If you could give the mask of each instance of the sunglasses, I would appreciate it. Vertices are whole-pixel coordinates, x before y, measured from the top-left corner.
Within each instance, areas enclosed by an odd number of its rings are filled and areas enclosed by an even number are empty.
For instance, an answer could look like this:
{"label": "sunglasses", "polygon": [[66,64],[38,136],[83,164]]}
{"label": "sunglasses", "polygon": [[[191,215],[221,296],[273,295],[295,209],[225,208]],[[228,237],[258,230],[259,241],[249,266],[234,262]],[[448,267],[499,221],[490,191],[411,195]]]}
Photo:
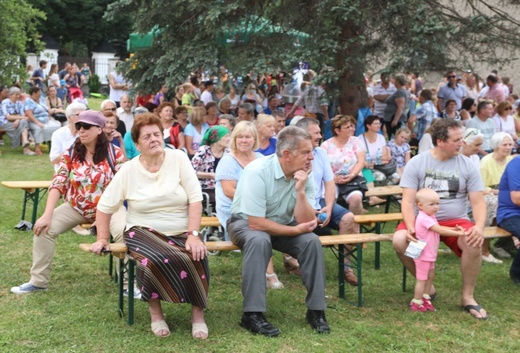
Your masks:
{"label": "sunglasses", "polygon": [[512,107],[509,107],[504,109],[507,111],[508,110],[512,110]]}
{"label": "sunglasses", "polygon": [[105,108],[104,111],[115,111],[113,112],[117,111],[117,108]]}
{"label": "sunglasses", "polygon": [[94,125],[86,123],[81,122],[77,122],[76,124],[75,122],[75,129],[79,131],[82,127],[84,130],[88,130]]}
{"label": "sunglasses", "polygon": [[448,78],[455,78],[458,76],[454,75],[450,75],[452,76],[448,76]]}
{"label": "sunglasses", "polygon": [[476,129],[474,129],[467,131],[464,135],[464,139],[465,139],[471,135],[476,135],[480,134],[480,130]]}

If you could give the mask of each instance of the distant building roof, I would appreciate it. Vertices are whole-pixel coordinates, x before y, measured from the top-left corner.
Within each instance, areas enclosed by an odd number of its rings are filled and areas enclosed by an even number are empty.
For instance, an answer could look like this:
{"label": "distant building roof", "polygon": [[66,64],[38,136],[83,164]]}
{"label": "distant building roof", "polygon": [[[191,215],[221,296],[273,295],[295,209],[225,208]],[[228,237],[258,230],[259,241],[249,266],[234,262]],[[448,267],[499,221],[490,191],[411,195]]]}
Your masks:
{"label": "distant building roof", "polygon": [[103,40],[91,51],[95,52],[112,53],[114,53],[115,55],[116,52],[112,45],[105,40]]}
{"label": "distant building roof", "polygon": [[50,34],[46,33],[41,37],[41,41],[45,44],[46,49],[52,49],[59,50],[60,48],[59,44]]}

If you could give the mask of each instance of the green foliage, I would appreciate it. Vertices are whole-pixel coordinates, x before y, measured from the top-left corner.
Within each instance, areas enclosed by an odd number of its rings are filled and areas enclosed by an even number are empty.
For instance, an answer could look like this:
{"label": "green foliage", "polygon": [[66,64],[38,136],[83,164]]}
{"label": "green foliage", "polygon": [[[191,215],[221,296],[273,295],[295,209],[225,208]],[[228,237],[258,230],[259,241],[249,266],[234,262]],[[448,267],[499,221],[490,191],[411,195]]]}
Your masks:
{"label": "green foliage", "polygon": [[[125,50],[126,40],[131,30],[132,24],[129,13],[117,13],[109,19],[104,18],[109,1],[105,0],[24,0],[46,13],[47,17],[46,21],[39,26],[39,30],[42,34],[47,32],[63,46],[67,43],[73,42],[77,44],[70,47],[75,49],[79,45],[85,45],[89,53],[104,39],[108,40],[114,47],[120,56],[126,54]],[[71,51],[71,55],[78,56],[78,53]]]}
{"label": "green foliage", "polygon": [[[136,52],[135,67],[127,74],[142,90],[149,90],[165,80],[169,88],[186,79],[187,75],[201,67],[215,73],[219,63],[224,63],[231,72],[244,75],[252,70],[259,72],[272,72],[278,68],[290,71],[297,61],[310,61],[312,67],[322,72],[318,80],[336,85],[341,93],[341,104],[345,112],[351,112],[366,103],[363,73],[367,68],[381,67],[385,70],[442,71],[449,67],[469,68],[475,60],[499,64],[515,58],[514,52],[507,55],[498,55],[497,47],[510,48],[520,47],[518,32],[520,24],[512,15],[520,10],[519,1],[498,1],[500,7],[481,0],[447,2],[438,0],[308,0],[261,1],[257,0],[167,0],[147,2],[139,0],[120,0],[111,7],[111,11],[136,11],[135,26],[140,33],[146,33],[153,28],[158,28],[154,47]],[[304,34],[299,37],[293,33]]]}
{"label": "green foliage", "polygon": [[3,84],[10,84],[20,79],[25,79],[25,68],[20,64],[19,57],[26,57],[26,47],[31,44],[38,48],[42,48],[41,42],[37,39],[38,35],[36,29],[38,22],[45,19],[44,13],[35,9],[24,0],[0,0],[1,9],[0,14],[0,82]]}
{"label": "green foliage", "polygon": [[92,74],[89,79],[89,81],[88,83],[90,92],[92,92],[96,93],[100,92],[101,84],[99,76],[96,74]]}

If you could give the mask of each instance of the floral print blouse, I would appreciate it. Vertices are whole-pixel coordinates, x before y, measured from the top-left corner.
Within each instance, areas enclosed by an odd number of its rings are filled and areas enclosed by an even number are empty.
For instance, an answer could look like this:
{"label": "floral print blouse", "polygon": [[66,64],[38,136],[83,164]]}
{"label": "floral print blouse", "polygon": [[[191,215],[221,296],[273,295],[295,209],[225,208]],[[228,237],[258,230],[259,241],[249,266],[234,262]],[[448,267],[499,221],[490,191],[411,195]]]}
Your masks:
{"label": "floral print blouse", "polygon": [[[59,168],[54,176],[49,190],[54,189],[58,189],[63,196],[64,194],[64,200],[70,204],[73,208],[90,222],[94,222],[96,213],[97,204],[102,194],[114,176],[114,173],[107,159],[97,164],[92,164],[88,161],[80,162],[78,158],[74,158],[71,162],[71,156],[67,153],[63,155],[60,163]],[[124,156],[122,152],[118,147],[114,147],[115,155],[114,168],[116,172],[124,162]],[[114,157],[107,154],[107,158],[114,158]],[[111,154],[113,152],[106,152]]]}
{"label": "floral print blouse", "polygon": [[[191,161],[192,165],[196,172],[215,173],[216,168],[220,158],[216,159],[211,150],[211,147],[206,145],[201,145],[197,151]],[[211,189],[215,189],[216,182],[215,179],[200,179],[199,181],[203,190]]]}
{"label": "floral print blouse", "polygon": [[325,150],[331,162],[332,169],[334,174],[336,174],[341,171],[345,165],[349,173],[350,173],[357,162],[357,153],[363,151],[364,151],[362,147],[361,142],[356,136],[352,136],[342,148],[336,146],[333,141],[334,138],[331,138],[322,143],[321,147]]}

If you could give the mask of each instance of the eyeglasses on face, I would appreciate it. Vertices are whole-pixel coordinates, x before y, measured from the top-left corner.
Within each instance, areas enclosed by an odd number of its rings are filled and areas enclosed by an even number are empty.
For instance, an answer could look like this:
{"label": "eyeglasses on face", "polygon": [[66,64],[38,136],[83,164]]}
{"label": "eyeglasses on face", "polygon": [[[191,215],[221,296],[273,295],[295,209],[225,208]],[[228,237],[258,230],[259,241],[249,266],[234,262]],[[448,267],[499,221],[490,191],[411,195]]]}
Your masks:
{"label": "eyeglasses on face", "polygon": [[449,78],[455,78],[458,76],[454,75],[450,75],[450,76],[447,77]]}
{"label": "eyeglasses on face", "polygon": [[76,124],[75,122],[75,129],[79,131],[82,127],[84,130],[88,130],[94,125],[86,123],[81,122],[77,122]]}
{"label": "eyeglasses on face", "polygon": [[512,107],[508,107],[504,109],[507,111],[508,110],[512,110]]}
{"label": "eyeglasses on face", "polygon": [[112,108],[105,108],[104,111],[112,111],[114,112],[118,109],[116,107]]}

